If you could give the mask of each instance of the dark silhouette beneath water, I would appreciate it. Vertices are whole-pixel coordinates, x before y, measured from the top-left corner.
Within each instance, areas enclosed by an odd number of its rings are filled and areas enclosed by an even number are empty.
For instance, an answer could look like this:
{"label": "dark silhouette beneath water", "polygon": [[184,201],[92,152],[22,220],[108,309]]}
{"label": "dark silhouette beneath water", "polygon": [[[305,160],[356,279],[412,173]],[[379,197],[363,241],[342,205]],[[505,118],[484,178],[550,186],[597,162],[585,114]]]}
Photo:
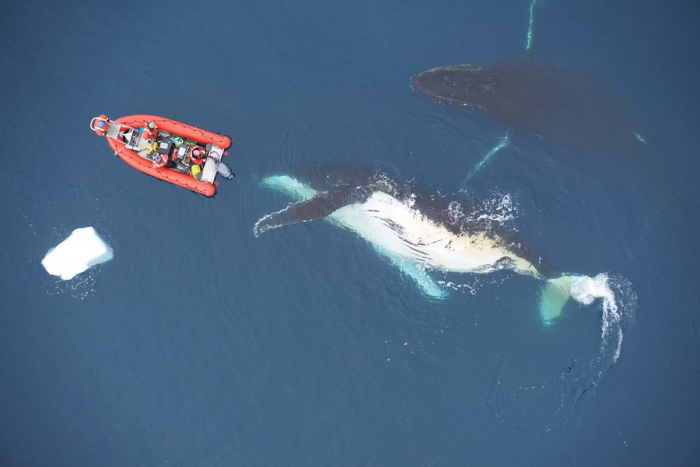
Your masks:
{"label": "dark silhouette beneath water", "polygon": [[647,156],[650,151],[632,114],[622,99],[604,83],[587,72],[572,69],[556,64],[528,59],[503,61],[487,66],[461,65],[434,68],[411,77],[412,89],[439,103],[489,116],[517,131],[534,135],[561,149],[587,156],[615,156],[632,157]]}

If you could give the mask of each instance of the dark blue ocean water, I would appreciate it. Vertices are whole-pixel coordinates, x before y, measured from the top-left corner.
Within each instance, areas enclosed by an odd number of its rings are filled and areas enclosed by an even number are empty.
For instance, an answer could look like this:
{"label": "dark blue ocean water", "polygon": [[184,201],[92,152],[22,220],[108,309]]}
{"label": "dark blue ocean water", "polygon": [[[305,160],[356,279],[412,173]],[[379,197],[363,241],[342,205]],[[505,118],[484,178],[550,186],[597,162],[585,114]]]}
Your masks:
{"label": "dark blue ocean water", "polygon": [[[360,238],[322,222],[291,226],[255,239],[251,229],[258,218],[285,205],[285,197],[257,186],[259,174],[293,164],[331,162],[377,169],[442,194],[456,193],[469,173],[507,129],[489,118],[439,106],[410,90],[409,76],[435,66],[524,57],[530,5],[528,0],[450,2],[386,1],[132,2],[5,2],[0,17],[0,128],[3,150],[0,268],[0,464],[9,466],[266,465],[697,465],[700,454],[698,268],[697,230],[700,129],[699,11],[695,1],[545,1],[535,9],[533,56],[586,70],[608,83],[634,110],[656,155],[653,169],[632,159],[592,160],[564,153],[521,134],[470,179],[465,194],[488,200],[511,196],[518,210],[512,226],[558,269],[591,275],[606,273],[628,279],[637,295],[636,319],[626,326],[620,359],[585,387],[561,387],[561,375],[595,355],[600,344],[602,306],[579,307],[570,302],[559,322],[545,327],[537,317],[538,282],[505,272],[482,278],[450,275],[444,279],[466,285],[442,301],[430,300]],[[91,118],[105,112],[110,118],[143,113],[161,115],[232,136],[233,182],[222,181],[215,199],[207,199],[137,172],[116,157],[87,127]],[[94,226],[114,249],[114,259],[66,283],[46,274],[40,263],[45,253],[78,227]]]}

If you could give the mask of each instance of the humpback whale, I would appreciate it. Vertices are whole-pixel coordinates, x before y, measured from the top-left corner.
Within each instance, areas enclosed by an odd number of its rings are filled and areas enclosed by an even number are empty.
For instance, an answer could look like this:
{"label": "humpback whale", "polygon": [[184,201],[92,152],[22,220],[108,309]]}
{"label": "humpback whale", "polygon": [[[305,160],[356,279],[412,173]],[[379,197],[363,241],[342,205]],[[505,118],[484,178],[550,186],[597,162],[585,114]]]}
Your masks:
{"label": "humpback whale", "polygon": [[440,67],[425,71],[411,77],[410,84],[412,89],[439,103],[469,111],[487,115],[519,132],[534,135],[563,150],[587,156],[620,156],[627,157],[648,154],[649,148],[624,101],[604,83],[587,72],[533,59],[500,61],[488,66],[462,65]]}
{"label": "humpback whale", "polygon": [[253,230],[257,238],[269,230],[292,224],[325,219],[340,227],[354,232],[370,243],[379,254],[390,260],[415,281],[426,295],[435,298],[443,298],[447,293],[426,274],[426,269],[447,272],[484,274],[505,269],[546,281],[540,303],[540,312],[544,321],[548,322],[559,315],[570,294],[572,285],[580,276],[559,274],[510,230],[485,220],[475,200],[452,200],[440,196],[427,194],[410,185],[396,181],[383,174],[354,168],[327,166],[316,166],[299,171],[287,171],[262,178],[261,185],[285,194],[295,201],[282,210],[266,215],[257,221]]}

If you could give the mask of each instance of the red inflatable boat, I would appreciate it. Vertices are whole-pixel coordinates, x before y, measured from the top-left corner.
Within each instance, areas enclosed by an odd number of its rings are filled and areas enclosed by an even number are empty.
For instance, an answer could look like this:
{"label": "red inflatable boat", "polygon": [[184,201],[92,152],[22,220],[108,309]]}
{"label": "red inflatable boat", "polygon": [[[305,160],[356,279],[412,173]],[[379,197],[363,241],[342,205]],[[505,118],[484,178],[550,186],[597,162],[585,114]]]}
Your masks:
{"label": "red inflatable boat", "polygon": [[170,119],[149,115],[133,115],[111,120],[104,115],[91,119],[90,127],[97,135],[105,137],[111,147],[120,158],[139,171],[209,197],[215,195],[216,175],[220,174],[229,179],[234,177],[222,159],[231,144],[230,137],[195,127]]}

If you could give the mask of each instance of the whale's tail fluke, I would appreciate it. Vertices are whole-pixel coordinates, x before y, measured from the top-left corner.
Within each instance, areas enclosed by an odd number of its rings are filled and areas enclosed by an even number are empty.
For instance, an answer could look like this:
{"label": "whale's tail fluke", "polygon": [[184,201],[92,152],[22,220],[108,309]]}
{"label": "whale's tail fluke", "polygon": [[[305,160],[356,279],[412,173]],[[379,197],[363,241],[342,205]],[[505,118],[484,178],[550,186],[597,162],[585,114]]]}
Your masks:
{"label": "whale's tail fluke", "polygon": [[552,320],[558,317],[561,313],[564,306],[571,297],[571,290],[573,282],[582,276],[575,275],[564,275],[557,278],[547,280],[546,284],[541,294],[541,298],[539,307],[542,320],[546,324],[550,324]]}
{"label": "whale's tail fluke", "polygon": [[[630,281],[621,275],[601,273],[594,276],[567,275],[547,280],[541,296],[540,309],[544,322],[551,320],[551,328],[558,327],[557,332],[549,333],[548,346],[530,354],[534,364],[524,364],[520,358],[503,358],[482,403],[503,422],[530,435],[551,435],[563,429],[576,429],[595,406],[595,395],[606,372],[619,359],[624,335],[628,332],[634,321],[638,304],[637,296]],[[589,327],[595,319],[600,319],[600,336],[598,345],[593,345],[594,335],[584,336],[577,333],[578,324],[586,322]],[[568,319],[560,321],[556,317],[565,305]],[[574,311],[569,299],[577,305],[578,310]],[[563,340],[564,335],[577,338]],[[561,331],[560,337],[552,337]]]}
{"label": "whale's tail fluke", "polygon": [[[602,301],[602,325],[601,336],[603,340],[603,347],[615,347],[613,363],[617,360],[621,348],[623,326],[631,323],[636,313],[637,303],[637,297],[630,282],[622,276],[610,277],[606,274],[602,273],[592,277],[581,275],[566,275],[553,279],[548,279],[542,292],[539,309],[544,324],[549,324],[560,315],[565,304],[571,298],[580,305],[587,306],[599,299]],[[614,346],[611,341],[616,341]]]}

